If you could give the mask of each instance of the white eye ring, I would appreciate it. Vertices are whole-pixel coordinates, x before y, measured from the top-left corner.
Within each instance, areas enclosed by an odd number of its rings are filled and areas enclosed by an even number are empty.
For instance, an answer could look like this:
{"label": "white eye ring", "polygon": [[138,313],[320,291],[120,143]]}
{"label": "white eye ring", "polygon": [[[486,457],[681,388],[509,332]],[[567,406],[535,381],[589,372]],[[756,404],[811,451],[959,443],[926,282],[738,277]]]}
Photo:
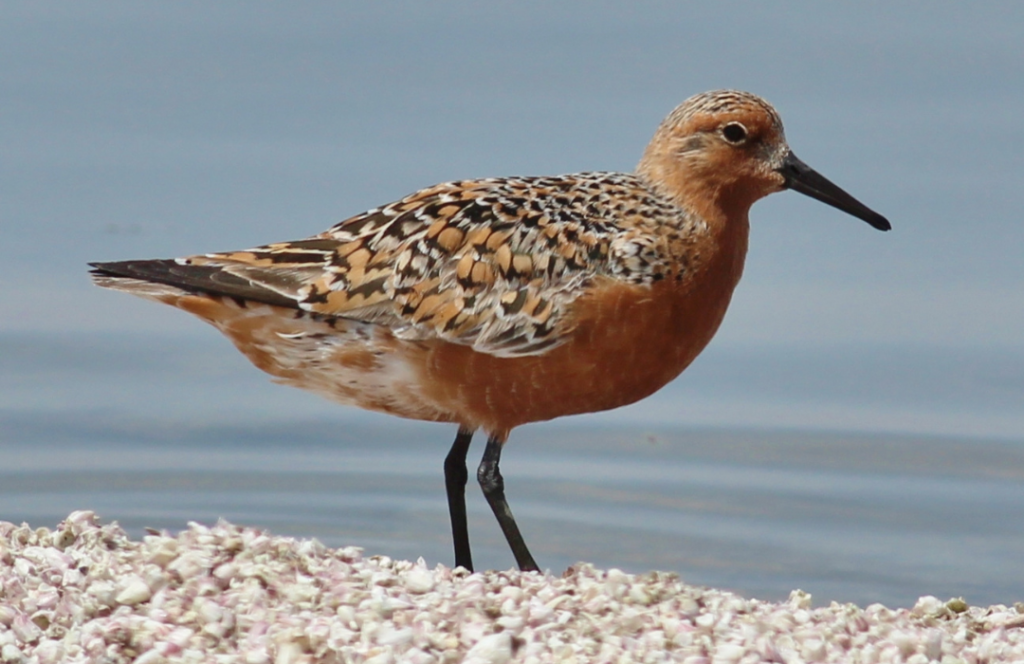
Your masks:
{"label": "white eye ring", "polygon": [[730,122],[722,127],[721,132],[722,137],[729,143],[735,145],[739,145],[746,141],[748,134],[746,127],[742,124],[738,122]]}

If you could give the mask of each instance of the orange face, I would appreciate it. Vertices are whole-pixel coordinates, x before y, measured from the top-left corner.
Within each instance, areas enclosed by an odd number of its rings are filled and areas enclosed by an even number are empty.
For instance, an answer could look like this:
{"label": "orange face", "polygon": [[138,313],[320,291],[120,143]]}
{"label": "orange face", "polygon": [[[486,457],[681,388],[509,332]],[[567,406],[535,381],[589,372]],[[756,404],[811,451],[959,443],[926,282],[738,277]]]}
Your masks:
{"label": "orange face", "polygon": [[681,205],[695,207],[694,211],[712,219],[721,214],[745,216],[751,205],[760,198],[784,189],[793,189],[829,204],[866,221],[880,230],[888,230],[889,223],[795,157],[786,142],[781,120],[775,110],[764,100],[749,93],[733,91],[715,91],[694,96],[676,108],[660,125],[637,170]]}
{"label": "orange face", "polygon": [[748,206],[758,199],[784,188],[785,180],[777,171],[789,150],[782,129],[766,111],[756,106],[725,113],[697,115],[671,133],[669,141],[680,147],[675,150],[676,159],[689,176],[700,181],[703,187],[741,197]]}

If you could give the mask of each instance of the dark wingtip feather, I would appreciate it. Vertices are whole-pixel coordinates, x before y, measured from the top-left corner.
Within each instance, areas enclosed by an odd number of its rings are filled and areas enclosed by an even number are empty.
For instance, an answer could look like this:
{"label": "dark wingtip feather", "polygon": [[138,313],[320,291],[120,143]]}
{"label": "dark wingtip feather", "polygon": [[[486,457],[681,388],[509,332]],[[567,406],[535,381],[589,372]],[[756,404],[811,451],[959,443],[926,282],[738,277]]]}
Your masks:
{"label": "dark wingtip feather", "polygon": [[169,285],[193,292],[231,297],[283,307],[299,308],[296,301],[259,284],[230,273],[217,266],[183,264],[171,259],[153,259],[89,263],[93,276],[136,279]]}

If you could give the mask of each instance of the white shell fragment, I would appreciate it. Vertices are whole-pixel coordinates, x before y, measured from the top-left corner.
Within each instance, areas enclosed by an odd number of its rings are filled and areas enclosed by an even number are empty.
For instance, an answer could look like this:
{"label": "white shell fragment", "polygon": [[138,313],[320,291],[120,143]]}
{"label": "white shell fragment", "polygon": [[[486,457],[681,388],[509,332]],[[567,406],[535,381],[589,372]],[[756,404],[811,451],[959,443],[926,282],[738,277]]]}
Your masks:
{"label": "white shell fragment", "polygon": [[421,594],[433,590],[434,586],[434,575],[424,567],[416,567],[403,575],[403,581],[406,589],[410,592],[416,594]]}
{"label": "white shell fragment", "polygon": [[142,578],[137,575],[130,575],[122,580],[119,585],[119,591],[115,599],[118,604],[135,605],[150,599],[152,595],[149,587]]}
{"label": "white shell fragment", "polygon": [[922,598],[910,609],[890,609],[876,603],[863,609],[851,604],[813,608],[809,594],[795,590],[786,603],[768,603],[717,590],[684,585],[675,575],[655,572],[638,576],[579,564],[560,577],[515,571],[475,573],[375,556],[365,559],[357,548],[329,549],[315,540],[298,541],[223,522],[209,528],[195,523],[175,537],[160,533],[133,542],[116,524],[101,525],[92,512],[74,512],[52,532],[0,521],[0,661],[46,664],[104,661],[112,663],[243,662],[249,664],[343,663],[484,664],[563,662],[685,662],[691,664],[767,662],[988,662],[1024,660],[1024,613],[1004,606],[970,607],[961,599]]}

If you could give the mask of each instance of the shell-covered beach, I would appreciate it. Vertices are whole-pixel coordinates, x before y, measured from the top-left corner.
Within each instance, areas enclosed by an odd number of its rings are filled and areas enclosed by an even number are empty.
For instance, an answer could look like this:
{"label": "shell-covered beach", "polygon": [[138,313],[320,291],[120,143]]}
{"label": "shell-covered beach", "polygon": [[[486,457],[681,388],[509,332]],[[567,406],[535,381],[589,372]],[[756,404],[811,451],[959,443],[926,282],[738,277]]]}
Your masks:
{"label": "shell-covered beach", "polygon": [[195,524],[175,536],[155,532],[135,542],[115,523],[103,524],[93,512],[77,511],[52,529],[0,522],[0,659],[4,662],[244,662],[250,664],[316,662],[688,662],[910,662],[975,663],[1024,660],[1024,605],[973,607],[958,599],[920,598],[911,609],[837,604],[814,609],[810,595],[794,589],[787,602],[769,603],[718,590],[687,585],[675,575],[656,572],[636,575],[579,564],[559,575],[511,571],[474,573],[364,554],[358,547],[331,549],[314,540],[295,540],[221,521],[212,527]]}

